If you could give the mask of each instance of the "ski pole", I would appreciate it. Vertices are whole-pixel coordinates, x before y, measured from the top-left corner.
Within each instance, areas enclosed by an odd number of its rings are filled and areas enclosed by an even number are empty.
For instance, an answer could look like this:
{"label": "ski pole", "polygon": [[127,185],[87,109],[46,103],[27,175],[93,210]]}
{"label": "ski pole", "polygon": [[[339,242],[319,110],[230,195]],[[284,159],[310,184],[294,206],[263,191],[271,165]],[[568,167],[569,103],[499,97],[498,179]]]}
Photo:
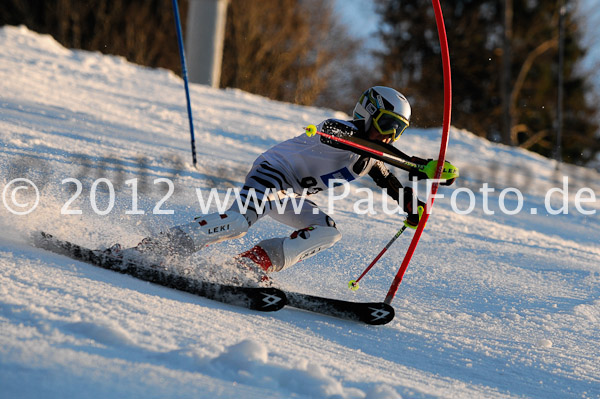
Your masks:
{"label": "ski pole", "polygon": [[362,150],[378,156],[387,162],[393,165],[404,169],[408,168],[412,169],[418,166],[416,163],[408,161],[392,154],[369,147],[353,141],[318,131],[316,125],[310,125],[305,128],[306,136],[311,137],[317,134],[328,139]]}
{"label": "ski pole", "polygon": [[194,129],[190,95],[186,60],[180,18],[178,4],[177,0],[172,0],[172,3],[175,20],[178,42],[179,51],[182,70],[182,76],[184,81],[185,95],[186,93],[187,110],[189,122],[189,127],[191,139],[191,144],[192,158],[194,167],[197,167],[197,161],[195,141]]}
{"label": "ski pole", "polygon": [[391,246],[402,233],[406,230],[407,226],[403,225],[402,227],[387,244],[383,249],[368,266],[359,277],[355,280],[351,280],[348,285],[349,289],[354,290],[352,291],[358,290],[359,286],[358,282],[364,277],[375,264]]}

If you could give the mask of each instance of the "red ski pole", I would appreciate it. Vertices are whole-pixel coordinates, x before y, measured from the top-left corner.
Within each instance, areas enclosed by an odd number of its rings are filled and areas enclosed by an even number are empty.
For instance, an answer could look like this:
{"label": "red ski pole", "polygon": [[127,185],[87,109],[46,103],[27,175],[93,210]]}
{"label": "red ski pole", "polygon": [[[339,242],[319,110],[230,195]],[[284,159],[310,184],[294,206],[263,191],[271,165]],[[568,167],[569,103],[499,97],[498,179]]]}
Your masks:
{"label": "red ski pole", "polygon": [[406,230],[407,226],[403,225],[402,227],[387,244],[383,249],[368,266],[356,280],[351,280],[347,286],[352,290],[358,290],[359,286],[358,282],[363,278],[378,261],[383,255],[391,246],[402,233]]}
{"label": "red ski pole", "polygon": [[383,160],[395,166],[403,168],[416,168],[418,164],[406,160],[392,154],[378,150],[356,142],[322,132],[318,131],[316,125],[308,125],[305,129],[307,137],[311,137],[317,134],[328,139],[359,149],[378,156]]}

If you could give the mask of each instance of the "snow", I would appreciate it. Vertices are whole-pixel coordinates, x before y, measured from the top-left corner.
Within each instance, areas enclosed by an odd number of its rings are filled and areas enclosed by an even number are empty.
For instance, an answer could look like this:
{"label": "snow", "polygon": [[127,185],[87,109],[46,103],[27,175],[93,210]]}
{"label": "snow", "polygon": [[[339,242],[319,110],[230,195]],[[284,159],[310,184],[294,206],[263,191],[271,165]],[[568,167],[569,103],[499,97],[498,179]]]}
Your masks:
{"label": "snow", "polygon": [[[222,192],[240,185],[255,156],[276,143],[299,134],[307,124],[345,115],[328,110],[280,103],[236,90],[219,90],[197,85],[191,87],[199,165],[192,167],[183,82],[169,71],[139,67],[117,57],[64,49],[51,38],[17,26],[0,28],[0,189],[4,193],[0,211],[0,398],[104,398],[108,397],[281,398],[595,398],[600,397],[600,314],[599,175],[593,171],[562,165],[558,172],[553,162],[530,152],[492,144],[460,129],[452,129],[448,158],[462,169],[458,185],[443,190],[393,304],[397,318],[386,326],[368,326],[288,308],[270,315],[238,308],[140,281],[36,249],[27,244],[30,233],[41,229],[90,247],[135,244],[144,236],[198,215],[197,187],[206,193],[215,186]],[[375,214],[357,215],[353,208],[362,187],[375,187],[367,180],[352,185],[352,196],[338,202],[332,215],[344,237],[334,248],[278,274],[275,281],[285,289],[352,300],[382,300],[406,252],[412,233],[407,230],[361,283],[357,293],[347,289],[347,281],[356,278],[399,228],[404,215],[386,215],[381,209],[381,194],[375,194]],[[290,229],[265,217],[242,239],[214,246],[192,259],[192,266],[233,255],[262,239],[290,233]],[[407,130],[398,145],[405,153],[437,157],[440,130]],[[27,215],[16,215],[7,208],[25,212],[36,199],[32,189],[20,189],[11,198],[16,178],[29,179],[39,190],[39,205]],[[518,208],[517,194],[501,191],[509,186],[522,191],[522,211],[512,215],[501,211]],[[156,208],[167,193],[167,183],[153,181],[162,177],[172,180],[175,192]],[[460,189],[473,189],[473,212],[455,212],[469,208],[469,195]],[[82,193],[76,195],[76,182],[61,182],[68,178],[81,180]],[[496,191],[485,194],[479,190],[486,181]],[[110,208],[110,184],[114,189],[114,207]],[[555,212],[566,203],[569,213]],[[563,186],[562,175],[569,176],[568,187]],[[316,199],[326,209],[326,196]],[[153,214],[154,208],[173,213]]]}

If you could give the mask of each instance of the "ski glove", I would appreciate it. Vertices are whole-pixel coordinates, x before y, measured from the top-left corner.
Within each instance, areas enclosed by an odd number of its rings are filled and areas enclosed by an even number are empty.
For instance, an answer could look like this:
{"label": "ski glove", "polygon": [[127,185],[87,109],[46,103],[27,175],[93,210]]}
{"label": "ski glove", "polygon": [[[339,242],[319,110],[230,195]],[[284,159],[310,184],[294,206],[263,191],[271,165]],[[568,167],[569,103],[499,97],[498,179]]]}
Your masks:
{"label": "ski glove", "polygon": [[404,225],[412,229],[416,229],[420,221],[422,216],[426,210],[426,204],[415,196],[411,187],[404,187],[403,192],[404,211],[408,214],[406,220],[404,221]]}
{"label": "ski glove", "polygon": [[[418,180],[427,179],[434,179],[438,160],[429,159],[425,160],[417,157],[412,157],[412,161],[416,163],[417,167],[409,172],[409,179],[413,179],[415,176]],[[449,186],[454,183],[454,182],[459,175],[459,169],[447,161],[445,161],[440,178],[445,181],[441,182],[440,185]]]}

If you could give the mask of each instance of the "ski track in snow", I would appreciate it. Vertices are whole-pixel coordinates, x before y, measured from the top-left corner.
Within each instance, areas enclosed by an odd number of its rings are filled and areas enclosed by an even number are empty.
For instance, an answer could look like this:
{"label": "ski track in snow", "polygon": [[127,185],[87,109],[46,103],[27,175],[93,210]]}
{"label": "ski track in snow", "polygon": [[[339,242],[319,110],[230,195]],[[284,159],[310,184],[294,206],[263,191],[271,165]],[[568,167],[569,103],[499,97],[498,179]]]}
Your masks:
{"label": "ski track in snow", "polygon": [[[580,187],[591,187],[598,196],[598,173],[570,166],[569,215],[551,215],[543,209],[545,191],[562,185],[552,162],[529,152],[489,143],[464,131],[452,129],[448,159],[460,167],[463,177],[458,186],[440,189],[447,197],[439,200],[395,300],[396,320],[382,327],[367,326],[288,308],[269,315],[226,305],[147,283],[29,247],[28,234],[41,229],[86,246],[133,245],[146,235],[199,215],[196,187],[207,193],[212,186],[223,190],[240,185],[253,159],[273,144],[301,133],[305,125],[344,114],[276,102],[236,90],[219,90],[191,85],[199,166],[192,168],[182,80],[169,71],[138,67],[118,57],[65,49],[48,36],[36,34],[23,27],[0,28],[0,189],[16,178],[28,178],[38,185],[41,199],[38,208],[27,216],[16,216],[0,205],[0,398],[126,397],[263,398],[566,398],[600,398],[600,255],[598,214],[587,216],[574,211],[574,194]],[[382,300],[400,264],[413,233],[406,232],[367,276],[356,294],[346,290],[347,281],[357,276],[399,228],[402,216],[357,215],[351,197],[338,202],[332,215],[345,238],[332,249],[275,276],[278,284],[291,290],[352,300]],[[190,262],[194,265],[235,254],[263,238],[290,233],[289,229],[265,217],[243,239],[211,247]],[[397,146],[409,154],[437,157],[440,130],[408,129]],[[103,176],[115,185],[115,207],[105,217],[95,214],[90,200],[92,183]],[[500,213],[498,193],[513,182],[524,187],[524,212],[513,216]],[[457,187],[473,187],[477,204],[473,212],[465,216],[452,212],[449,198]],[[173,215],[155,215],[150,211],[165,196],[165,188],[152,182],[159,177],[172,179],[176,191],[160,209],[173,209]],[[60,183],[67,178],[80,178],[84,190],[67,209],[83,211],[76,215],[61,215],[61,210],[74,193],[74,183]],[[475,188],[490,180],[497,191],[489,195],[491,216],[482,211],[483,196]],[[132,208],[132,188],[124,182],[138,177],[140,215],[125,214]],[[109,195],[105,185],[97,185],[97,208],[106,209]],[[460,209],[468,208],[467,195],[457,197]],[[515,196],[506,196],[507,209],[515,209]],[[355,195],[359,187],[373,187],[367,180],[353,185]],[[584,206],[587,210],[600,208],[597,200]],[[554,210],[563,203],[553,197]],[[326,198],[315,198],[326,208]],[[21,202],[34,199],[24,193]]]}

